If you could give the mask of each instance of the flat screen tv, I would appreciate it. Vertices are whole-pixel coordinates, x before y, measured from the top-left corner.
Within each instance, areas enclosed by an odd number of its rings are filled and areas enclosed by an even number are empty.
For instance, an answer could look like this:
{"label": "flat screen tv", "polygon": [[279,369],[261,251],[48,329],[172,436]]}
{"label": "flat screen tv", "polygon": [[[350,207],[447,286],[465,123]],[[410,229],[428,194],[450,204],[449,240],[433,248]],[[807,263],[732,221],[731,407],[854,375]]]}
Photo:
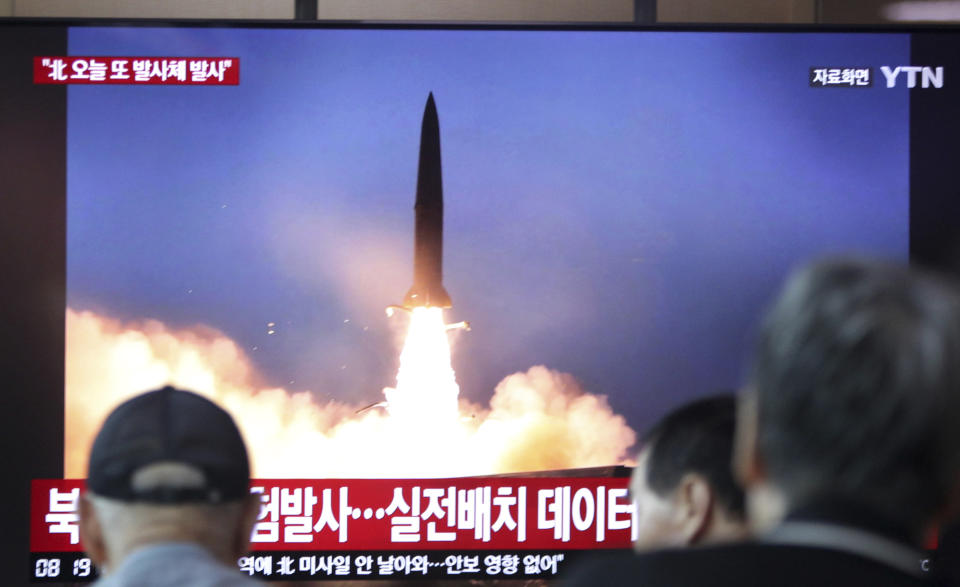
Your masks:
{"label": "flat screen tv", "polygon": [[677,28],[246,24],[0,21],[0,308],[8,475],[4,483],[11,523],[5,525],[7,584],[22,583],[33,569],[25,548],[30,479],[83,478],[88,447],[105,413],[131,394],[170,383],[211,396],[234,413],[246,437],[258,478],[457,478],[631,465],[637,435],[669,409],[695,397],[740,386],[758,317],[789,269],[818,255],[860,253],[954,269],[957,265],[960,36],[954,29]]}

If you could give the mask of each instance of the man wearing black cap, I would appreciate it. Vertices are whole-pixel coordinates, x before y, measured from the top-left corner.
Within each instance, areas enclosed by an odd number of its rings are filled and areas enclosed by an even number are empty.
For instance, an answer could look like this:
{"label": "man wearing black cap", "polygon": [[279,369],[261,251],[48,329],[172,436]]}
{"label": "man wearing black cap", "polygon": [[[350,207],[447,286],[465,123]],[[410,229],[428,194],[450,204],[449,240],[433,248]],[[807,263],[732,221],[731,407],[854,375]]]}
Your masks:
{"label": "man wearing black cap", "polygon": [[235,563],[247,550],[250,535],[260,504],[249,492],[249,463],[242,437],[230,415],[210,401],[194,393],[167,387],[138,396],[120,405],[108,416],[95,440],[89,461],[87,491],[80,503],[80,533],[85,550],[105,575],[96,584],[103,587],[126,586],[262,585],[239,572]]}

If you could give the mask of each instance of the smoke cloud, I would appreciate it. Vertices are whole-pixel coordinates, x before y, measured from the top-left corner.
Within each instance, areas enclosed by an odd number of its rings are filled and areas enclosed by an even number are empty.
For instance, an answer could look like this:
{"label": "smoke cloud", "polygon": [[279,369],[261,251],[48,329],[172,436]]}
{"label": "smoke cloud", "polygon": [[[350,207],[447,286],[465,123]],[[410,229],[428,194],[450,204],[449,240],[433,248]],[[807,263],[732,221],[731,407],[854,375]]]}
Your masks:
{"label": "smoke cloud", "polygon": [[174,330],[155,320],[126,324],[87,311],[67,310],[65,470],[67,477],[86,477],[86,459],[95,434],[107,414],[119,403],[140,392],[169,384],[195,391],[216,401],[234,416],[249,446],[254,475],[263,478],[383,477],[437,477],[493,474],[620,464],[626,462],[636,436],[623,417],[614,413],[603,396],[584,392],[572,376],[540,366],[507,376],[498,384],[487,407],[460,400],[460,419],[438,423],[434,429],[409,429],[379,408],[356,414],[360,406],[336,401],[320,402],[315,394],[264,386],[241,348],[221,332],[207,327]]}

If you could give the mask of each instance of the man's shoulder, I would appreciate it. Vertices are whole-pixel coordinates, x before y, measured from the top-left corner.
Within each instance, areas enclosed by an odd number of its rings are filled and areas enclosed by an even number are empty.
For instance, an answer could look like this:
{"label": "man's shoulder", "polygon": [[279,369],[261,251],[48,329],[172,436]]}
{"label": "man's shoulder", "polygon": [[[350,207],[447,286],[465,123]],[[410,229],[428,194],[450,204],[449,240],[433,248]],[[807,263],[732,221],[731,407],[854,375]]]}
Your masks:
{"label": "man's shoulder", "polygon": [[583,562],[572,569],[564,584],[570,587],[584,585],[631,585],[663,587],[697,585],[702,587],[736,585],[741,587],[779,585],[785,587],[818,585],[831,585],[883,587],[910,587],[924,585],[920,579],[872,561],[845,553],[821,549],[753,542],[683,549],[666,549],[638,555],[624,553]]}

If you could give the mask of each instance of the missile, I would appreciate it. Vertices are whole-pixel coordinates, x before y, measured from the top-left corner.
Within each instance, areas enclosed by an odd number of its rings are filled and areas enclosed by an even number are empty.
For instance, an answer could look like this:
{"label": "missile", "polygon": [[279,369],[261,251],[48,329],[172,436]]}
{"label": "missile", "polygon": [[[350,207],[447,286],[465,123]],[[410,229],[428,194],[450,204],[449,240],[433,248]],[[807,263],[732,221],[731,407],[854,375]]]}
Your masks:
{"label": "missile", "polygon": [[452,301],[442,283],[443,203],[439,125],[434,96],[430,92],[425,107],[422,122],[415,206],[414,263],[413,284],[404,297],[402,307],[408,311],[416,307],[433,307],[448,308],[452,306]]}

